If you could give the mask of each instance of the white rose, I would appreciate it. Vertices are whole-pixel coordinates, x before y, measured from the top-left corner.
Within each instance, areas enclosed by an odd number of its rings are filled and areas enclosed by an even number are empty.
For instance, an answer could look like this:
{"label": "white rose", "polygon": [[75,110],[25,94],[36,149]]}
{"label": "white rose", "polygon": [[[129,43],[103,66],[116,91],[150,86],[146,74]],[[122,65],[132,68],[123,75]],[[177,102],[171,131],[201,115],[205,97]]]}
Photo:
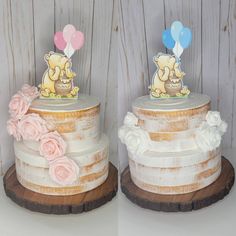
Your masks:
{"label": "white rose", "polygon": [[128,151],[132,153],[141,154],[147,150],[149,145],[149,134],[145,131],[143,130],[139,127],[134,127],[122,126],[119,130],[119,137],[122,143],[126,144]]}
{"label": "white rose", "polygon": [[208,111],[207,116],[206,114],[206,119],[207,123],[211,126],[218,126],[220,125],[222,121],[220,116],[220,112],[216,111]]}
{"label": "white rose", "polygon": [[219,131],[222,136],[227,130],[227,123],[223,121],[222,121],[218,128]]}
{"label": "white rose", "polygon": [[201,150],[205,152],[207,151],[211,151],[220,146],[221,141],[221,137],[220,133],[216,127],[209,126],[208,123],[204,122],[203,122],[196,133],[196,135],[195,139],[197,144]]}
{"label": "white rose", "polygon": [[130,130],[130,131],[126,133],[125,137],[125,141],[128,151],[130,151],[132,153],[141,154],[145,152],[148,148],[149,144],[149,136],[147,132],[143,130],[139,127],[135,127]]}
{"label": "white rose", "polygon": [[126,127],[125,125],[121,127],[118,132],[118,137],[120,138],[121,142],[125,144],[125,137],[127,133],[128,132],[129,132],[131,128],[127,126]]}
{"label": "white rose", "polygon": [[136,126],[138,123],[138,119],[133,113],[129,112],[128,111],[124,119],[124,125],[131,126]]}

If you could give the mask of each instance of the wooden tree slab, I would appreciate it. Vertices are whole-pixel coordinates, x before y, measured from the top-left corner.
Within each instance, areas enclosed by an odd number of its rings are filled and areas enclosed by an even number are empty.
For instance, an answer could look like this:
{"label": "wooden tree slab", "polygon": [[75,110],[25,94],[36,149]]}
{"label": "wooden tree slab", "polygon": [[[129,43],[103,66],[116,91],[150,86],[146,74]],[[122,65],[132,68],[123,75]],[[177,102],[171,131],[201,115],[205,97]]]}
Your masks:
{"label": "wooden tree slab", "polygon": [[49,214],[61,214],[80,213],[89,211],[99,207],[103,205],[112,199],[116,194],[118,186],[118,172],[116,168],[109,162],[109,174],[107,180],[103,184],[96,188],[92,190],[87,192],[69,196],[53,196],[41,194],[32,191],[27,189],[21,185],[18,181],[16,176],[15,165],[12,166],[7,172],[4,177],[4,187],[6,195],[19,205],[32,211],[34,211]]}
{"label": "wooden tree slab", "polygon": [[224,198],[228,194],[234,183],[235,175],[234,169],[230,162],[226,158],[222,157],[222,170],[221,174],[215,182],[208,186],[200,190],[190,193],[186,194],[174,195],[164,195],[152,193],[141,189],[134,184],[131,179],[130,172],[128,167],[124,170],[121,176],[121,187],[122,191],[127,197],[130,200],[134,203],[144,208],[158,211],[171,212],[176,212],[181,211],[183,212],[200,209],[208,206]]}

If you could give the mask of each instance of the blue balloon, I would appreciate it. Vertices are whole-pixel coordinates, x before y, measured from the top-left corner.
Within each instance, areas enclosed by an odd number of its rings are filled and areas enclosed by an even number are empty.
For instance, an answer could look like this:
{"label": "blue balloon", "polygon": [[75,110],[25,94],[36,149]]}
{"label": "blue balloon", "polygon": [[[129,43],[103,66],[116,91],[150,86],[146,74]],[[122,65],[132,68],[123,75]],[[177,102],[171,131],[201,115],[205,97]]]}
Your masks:
{"label": "blue balloon", "polygon": [[175,42],[172,37],[171,34],[170,29],[165,29],[167,30],[163,31],[162,35],[162,39],[163,43],[165,46],[165,47],[169,49],[173,49],[175,44]]}
{"label": "blue balloon", "polygon": [[179,37],[180,33],[183,28],[183,24],[179,21],[174,21],[171,25],[171,34],[173,39],[177,42],[179,41]]}
{"label": "blue balloon", "polygon": [[183,48],[187,48],[190,44],[192,39],[192,34],[190,29],[186,27],[182,29],[180,33],[179,40],[180,44]]}

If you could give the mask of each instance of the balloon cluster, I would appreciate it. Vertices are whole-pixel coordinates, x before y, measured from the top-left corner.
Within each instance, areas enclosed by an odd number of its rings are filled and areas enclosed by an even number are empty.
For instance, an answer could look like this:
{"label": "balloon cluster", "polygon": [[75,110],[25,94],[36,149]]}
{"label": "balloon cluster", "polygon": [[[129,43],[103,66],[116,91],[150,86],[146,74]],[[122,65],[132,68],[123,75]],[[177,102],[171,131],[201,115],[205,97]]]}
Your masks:
{"label": "balloon cluster", "polygon": [[63,32],[59,31],[55,33],[54,38],[54,42],[57,49],[62,50],[64,51],[65,55],[69,58],[74,54],[75,50],[79,50],[83,45],[84,43],[84,34],[81,32],[76,30],[76,29],[73,25],[69,24],[64,27]]}
{"label": "balloon cluster", "polygon": [[172,50],[174,54],[177,58],[180,58],[181,54],[182,54],[184,49],[189,47],[190,44],[192,39],[192,34],[190,29],[186,27],[184,27],[182,23],[179,21],[174,21],[172,24],[170,29],[166,29],[162,34],[162,40],[165,47]]}

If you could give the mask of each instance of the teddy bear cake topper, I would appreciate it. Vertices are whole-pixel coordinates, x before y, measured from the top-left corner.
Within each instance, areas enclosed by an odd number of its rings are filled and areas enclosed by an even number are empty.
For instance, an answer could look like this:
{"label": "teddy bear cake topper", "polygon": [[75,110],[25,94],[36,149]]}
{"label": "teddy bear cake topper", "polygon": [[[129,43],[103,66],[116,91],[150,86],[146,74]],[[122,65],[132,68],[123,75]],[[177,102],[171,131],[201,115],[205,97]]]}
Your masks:
{"label": "teddy bear cake topper", "polygon": [[55,33],[54,38],[54,43],[57,49],[62,50],[65,54],[57,53],[52,51],[45,55],[44,58],[46,62],[48,67],[44,74],[42,78],[42,84],[39,85],[40,89],[40,98],[77,98],[78,96],[79,87],[74,86],[73,80],[76,75],[72,70],[72,63],[70,59],[74,52],[82,47],[84,43],[84,34],[76,29],[73,25],[69,24],[64,27],[63,32],[60,31]]}
{"label": "teddy bear cake topper", "polygon": [[174,55],[159,53],[155,56],[154,55],[153,61],[157,67],[157,69],[153,76],[151,85],[150,86],[150,97],[153,98],[186,97],[188,96],[190,92],[187,86],[183,86],[183,78],[186,74],[181,70],[180,63],[180,57],[182,54],[184,49],[189,47],[192,39],[192,34],[190,29],[186,27],[179,21],[174,21],[171,25],[171,29],[166,29],[162,34],[162,41],[167,49],[171,49]]}

